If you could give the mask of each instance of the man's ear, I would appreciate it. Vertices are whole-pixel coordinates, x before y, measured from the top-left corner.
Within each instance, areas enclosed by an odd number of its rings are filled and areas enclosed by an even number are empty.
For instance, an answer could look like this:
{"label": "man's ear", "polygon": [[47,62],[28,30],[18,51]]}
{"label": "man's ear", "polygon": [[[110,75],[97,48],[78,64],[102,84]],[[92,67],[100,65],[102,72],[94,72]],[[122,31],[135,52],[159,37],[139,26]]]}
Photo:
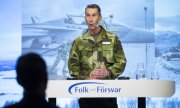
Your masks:
{"label": "man's ear", "polygon": [[22,86],[23,85],[22,82],[18,76],[17,78],[16,78],[18,83]]}
{"label": "man's ear", "polygon": [[99,23],[102,19],[102,16],[99,16]]}

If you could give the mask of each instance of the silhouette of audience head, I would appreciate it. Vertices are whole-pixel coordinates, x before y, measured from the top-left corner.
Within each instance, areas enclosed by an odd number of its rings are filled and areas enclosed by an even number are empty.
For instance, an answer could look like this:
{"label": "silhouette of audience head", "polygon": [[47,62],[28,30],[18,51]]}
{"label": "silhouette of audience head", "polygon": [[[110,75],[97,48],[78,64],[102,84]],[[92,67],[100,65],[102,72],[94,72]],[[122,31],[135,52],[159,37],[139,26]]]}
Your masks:
{"label": "silhouette of audience head", "polygon": [[30,53],[20,56],[18,60],[17,61],[16,68],[17,78],[17,82],[23,87],[25,91],[38,92],[44,92],[46,88],[48,78],[47,77],[46,63],[45,62],[38,54],[34,53]]}
{"label": "silhouette of audience head", "polygon": [[48,78],[47,74],[46,65],[45,61],[39,55],[35,53],[29,53],[23,55],[18,58],[16,66],[17,80],[17,81],[24,89],[24,94],[22,100],[17,103],[10,105],[5,106],[5,108],[57,108],[55,104],[53,103],[49,103],[45,98],[45,91],[47,84]]}

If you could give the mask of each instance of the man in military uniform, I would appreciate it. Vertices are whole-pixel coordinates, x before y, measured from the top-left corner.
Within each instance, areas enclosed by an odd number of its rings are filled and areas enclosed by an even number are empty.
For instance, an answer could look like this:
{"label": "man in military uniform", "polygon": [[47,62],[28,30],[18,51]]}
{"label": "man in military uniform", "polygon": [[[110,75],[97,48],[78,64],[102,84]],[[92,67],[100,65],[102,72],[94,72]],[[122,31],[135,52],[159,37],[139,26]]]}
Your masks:
{"label": "man in military uniform", "polygon": [[[77,79],[84,80],[89,80],[98,79],[98,80],[105,79],[114,79],[118,77],[124,70],[126,65],[126,60],[121,43],[117,36],[113,33],[107,31],[101,26],[99,26],[99,22],[100,22],[102,18],[101,14],[101,10],[99,6],[95,4],[89,4],[85,9],[85,18],[88,28],[88,30],[74,41],[72,47],[70,51],[68,64],[69,72],[71,76]],[[117,102],[116,98],[80,98],[79,100],[80,108],[111,108],[117,108]]]}

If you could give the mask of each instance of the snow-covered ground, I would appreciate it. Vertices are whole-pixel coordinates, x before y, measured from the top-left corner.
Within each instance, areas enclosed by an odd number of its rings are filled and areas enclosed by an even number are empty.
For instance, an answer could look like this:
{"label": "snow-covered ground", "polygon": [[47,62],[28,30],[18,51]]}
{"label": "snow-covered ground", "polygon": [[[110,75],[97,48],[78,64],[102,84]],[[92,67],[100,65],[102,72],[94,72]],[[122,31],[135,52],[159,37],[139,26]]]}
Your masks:
{"label": "snow-covered ground", "polygon": [[13,70],[9,71],[4,71],[2,72],[1,70],[0,75],[0,87],[1,85],[0,90],[0,107],[2,107],[5,103],[7,101],[17,101],[21,99],[22,97],[22,91],[23,91],[21,87],[20,87],[16,81],[15,77],[16,77],[15,71]]}
{"label": "snow-covered ground", "polygon": [[161,80],[172,80],[176,82],[176,91],[173,97],[180,97],[180,73],[176,73],[177,69],[175,72],[172,68],[172,65],[177,67],[175,68],[180,70],[180,60],[168,61],[167,61],[160,57],[157,57],[156,60],[156,70],[158,73],[160,81]]}

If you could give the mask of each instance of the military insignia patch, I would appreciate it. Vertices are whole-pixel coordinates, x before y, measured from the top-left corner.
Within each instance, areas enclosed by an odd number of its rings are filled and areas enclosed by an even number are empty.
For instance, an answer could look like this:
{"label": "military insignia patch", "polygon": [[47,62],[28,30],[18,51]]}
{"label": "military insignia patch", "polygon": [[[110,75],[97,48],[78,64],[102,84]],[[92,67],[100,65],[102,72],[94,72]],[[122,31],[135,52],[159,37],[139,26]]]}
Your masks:
{"label": "military insignia patch", "polygon": [[111,44],[110,43],[110,41],[105,41],[103,42],[102,43],[102,44],[107,45]]}

